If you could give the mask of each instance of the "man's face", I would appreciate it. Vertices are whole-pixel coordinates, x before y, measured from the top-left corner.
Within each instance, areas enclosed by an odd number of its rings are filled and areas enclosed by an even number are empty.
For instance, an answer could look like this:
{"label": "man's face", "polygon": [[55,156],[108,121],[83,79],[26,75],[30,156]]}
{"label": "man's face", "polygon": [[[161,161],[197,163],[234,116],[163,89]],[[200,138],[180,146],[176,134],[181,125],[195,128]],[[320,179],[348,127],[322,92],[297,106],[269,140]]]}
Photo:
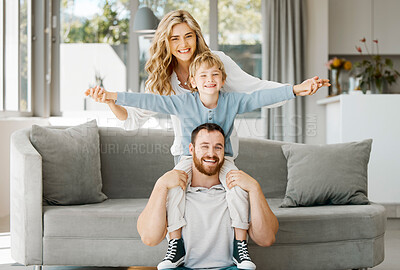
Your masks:
{"label": "man's face", "polygon": [[197,135],[196,140],[194,145],[190,144],[189,148],[192,155],[194,164],[198,171],[206,175],[211,176],[217,174],[222,166],[224,162],[224,136],[218,131],[209,131],[202,129]]}

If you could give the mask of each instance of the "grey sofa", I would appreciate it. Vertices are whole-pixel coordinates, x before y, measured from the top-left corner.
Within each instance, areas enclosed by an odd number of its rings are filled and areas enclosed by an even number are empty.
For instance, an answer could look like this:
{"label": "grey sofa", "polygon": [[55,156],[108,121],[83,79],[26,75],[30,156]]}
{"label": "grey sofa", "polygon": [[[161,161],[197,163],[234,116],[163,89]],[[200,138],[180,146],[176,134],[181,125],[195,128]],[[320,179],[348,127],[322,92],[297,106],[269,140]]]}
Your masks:
{"label": "grey sofa", "polygon": [[[42,176],[41,157],[29,140],[30,129],[18,130],[11,137],[11,245],[12,257],[19,263],[26,265],[130,266],[155,266],[165,256],[166,241],[155,247],[145,246],[141,241],[136,228],[137,218],[144,207],[156,181],[163,173],[173,168],[173,159],[168,150],[174,138],[171,133],[160,130],[125,131],[117,128],[100,128],[101,160],[103,192],[110,198],[103,203],[71,206],[49,206],[42,202]],[[279,204],[284,196],[287,182],[287,170],[286,161],[281,149],[282,142],[252,139],[240,139],[240,153],[236,163],[238,167],[247,172],[259,181],[267,199],[280,224],[275,244],[270,247],[259,247],[250,241],[250,251],[253,259],[259,269],[349,269],[373,267],[384,260],[384,236],[386,224],[385,209],[378,204],[287,208],[279,208]]]}

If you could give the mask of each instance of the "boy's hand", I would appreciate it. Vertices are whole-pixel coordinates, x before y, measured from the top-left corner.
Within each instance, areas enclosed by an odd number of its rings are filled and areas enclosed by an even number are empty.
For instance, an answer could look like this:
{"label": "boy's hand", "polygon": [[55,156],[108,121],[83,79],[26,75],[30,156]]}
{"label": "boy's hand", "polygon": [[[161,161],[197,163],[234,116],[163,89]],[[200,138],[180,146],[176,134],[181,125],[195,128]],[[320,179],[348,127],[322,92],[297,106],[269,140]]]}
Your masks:
{"label": "boy's hand", "polygon": [[158,179],[157,184],[160,185],[168,190],[176,187],[179,186],[184,190],[186,189],[187,182],[188,176],[185,171],[179,170],[172,170],[167,172],[162,176]]}
{"label": "boy's hand", "polygon": [[293,87],[293,91],[295,95],[300,96],[313,95],[320,88],[325,86],[329,86],[332,84],[330,84],[328,79],[321,79],[317,76],[314,77],[306,80],[300,84],[296,85]]}
{"label": "boy's hand", "polygon": [[94,100],[97,102],[109,104],[111,103],[115,103],[117,93],[112,93],[107,91],[103,88],[99,86],[97,86],[93,88],[90,88],[84,92],[86,96],[91,96],[93,100]]}

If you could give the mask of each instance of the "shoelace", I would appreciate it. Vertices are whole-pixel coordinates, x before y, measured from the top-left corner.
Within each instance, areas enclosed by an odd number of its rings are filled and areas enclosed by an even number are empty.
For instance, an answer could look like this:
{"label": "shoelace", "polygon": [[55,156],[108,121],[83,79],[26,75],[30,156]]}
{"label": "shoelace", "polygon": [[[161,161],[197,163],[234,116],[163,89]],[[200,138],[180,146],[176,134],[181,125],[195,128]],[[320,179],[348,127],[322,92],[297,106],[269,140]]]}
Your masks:
{"label": "shoelace", "polygon": [[164,260],[170,260],[171,260],[171,262],[174,257],[177,251],[177,243],[178,239],[173,239],[169,241],[169,244],[166,256],[165,256]]}
{"label": "shoelace", "polygon": [[251,261],[248,251],[247,244],[245,241],[242,241],[238,243],[239,255],[240,259],[243,260],[249,260]]}

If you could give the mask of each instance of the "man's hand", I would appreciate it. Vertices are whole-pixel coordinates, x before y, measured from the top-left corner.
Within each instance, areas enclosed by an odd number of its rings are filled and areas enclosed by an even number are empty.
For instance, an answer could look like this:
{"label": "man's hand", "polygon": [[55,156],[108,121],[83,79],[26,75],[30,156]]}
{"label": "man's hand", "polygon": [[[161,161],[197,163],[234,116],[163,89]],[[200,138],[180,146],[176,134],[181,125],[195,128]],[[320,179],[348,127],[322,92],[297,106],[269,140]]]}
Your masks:
{"label": "man's hand", "polygon": [[296,85],[293,87],[293,91],[295,95],[300,96],[313,95],[320,88],[325,86],[329,86],[332,84],[330,84],[328,79],[321,79],[317,76],[314,77],[306,80],[300,84]]}
{"label": "man's hand", "polygon": [[187,182],[188,176],[185,171],[179,170],[173,170],[166,172],[164,175],[159,178],[156,184],[168,190],[176,187],[179,186],[184,190],[186,189]]}
{"label": "man's hand", "polygon": [[114,93],[106,91],[105,89],[99,86],[95,86],[97,87],[87,89],[85,92],[86,97],[87,96],[91,96],[94,101],[107,104],[114,103],[117,98],[117,93]]}
{"label": "man's hand", "polygon": [[252,191],[256,191],[256,190],[260,189],[259,183],[256,180],[246,173],[240,170],[231,170],[227,175],[226,179],[227,185],[229,189],[233,188],[234,186],[238,186],[249,193]]}

